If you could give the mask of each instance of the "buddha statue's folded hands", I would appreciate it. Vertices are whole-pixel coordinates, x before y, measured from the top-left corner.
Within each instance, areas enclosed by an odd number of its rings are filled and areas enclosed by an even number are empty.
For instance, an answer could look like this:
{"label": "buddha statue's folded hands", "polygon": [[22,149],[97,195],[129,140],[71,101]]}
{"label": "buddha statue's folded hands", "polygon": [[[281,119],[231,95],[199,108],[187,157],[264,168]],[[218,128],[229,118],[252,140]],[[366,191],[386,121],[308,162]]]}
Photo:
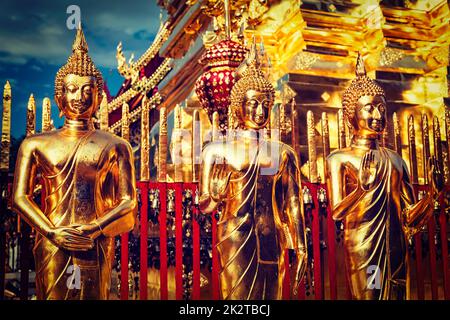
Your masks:
{"label": "buddha statue's folded hands", "polygon": [[76,229],[82,236],[94,240],[100,235],[101,235],[101,229],[98,223],[90,223],[86,224],[75,224],[70,226]]}

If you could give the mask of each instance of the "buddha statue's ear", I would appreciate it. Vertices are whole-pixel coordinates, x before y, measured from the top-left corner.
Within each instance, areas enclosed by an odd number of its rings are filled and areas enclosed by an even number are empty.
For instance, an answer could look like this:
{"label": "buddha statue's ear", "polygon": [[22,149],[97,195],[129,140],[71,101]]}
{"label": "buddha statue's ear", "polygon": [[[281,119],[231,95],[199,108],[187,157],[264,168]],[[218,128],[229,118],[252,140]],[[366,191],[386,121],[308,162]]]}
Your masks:
{"label": "buddha statue's ear", "polygon": [[101,100],[100,99],[101,95],[98,94],[99,90],[97,81],[92,89],[92,94],[93,104],[91,105],[95,106],[92,112],[93,116],[99,108]]}
{"label": "buddha statue's ear", "polygon": [[59,96],[55,95],[54,98],[59,110],[60,110],[59,115],[60,119],[64,114],[63,111],[63,107],[62,103],[63,101],[62,96]]}

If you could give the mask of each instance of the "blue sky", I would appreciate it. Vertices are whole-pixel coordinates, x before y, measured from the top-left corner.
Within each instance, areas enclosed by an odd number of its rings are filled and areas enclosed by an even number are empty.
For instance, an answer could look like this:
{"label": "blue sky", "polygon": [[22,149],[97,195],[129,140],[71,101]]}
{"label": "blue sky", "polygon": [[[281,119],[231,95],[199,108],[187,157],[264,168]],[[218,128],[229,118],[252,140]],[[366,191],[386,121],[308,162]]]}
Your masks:
{"label": "blue sky", "polygon": [[[54,79],[56,72],[66,61],[71,51],[71,47],[75,34],[75,30],[69,30],[65,24],[69,16],[66,12],[69,5],[78,5],[81,11],[81,19],[92,59],[103,75],[113,96],[117,92],[123,80],[116,69],[117,65],[115,56],[117,44],[122,41],[124,54],[128,59],[133,51],[136,60],[151,44],[160,26],[160,9],[154,0],[136,0],[128,1],[110,0],[72,1],[60,0],[56,1],[46,0],[35,1],[25,0],[2,0],[0,7],[0,84],[2,93],[6,80],[10,81],[12,89],[12,111],[11,130],[14,137],[18,138],[25,132],[26,108],[29,96],[33,93],[36,101],[37,117],[37,131],[41,130],[41,111],[43,97],[49,97],[52,101],[52,117],[57,127],[64,121],[58,117],[58,109],[53,99]],[[0,108],[3,109],[2,102]]]}

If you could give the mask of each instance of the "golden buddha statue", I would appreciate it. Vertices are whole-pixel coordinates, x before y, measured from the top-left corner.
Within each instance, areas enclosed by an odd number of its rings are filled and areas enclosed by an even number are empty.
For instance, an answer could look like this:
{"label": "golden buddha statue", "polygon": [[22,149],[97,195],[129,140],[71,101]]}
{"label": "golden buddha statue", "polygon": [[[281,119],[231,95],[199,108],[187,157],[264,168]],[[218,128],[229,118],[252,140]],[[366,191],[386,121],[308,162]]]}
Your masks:
{"label": "golden buddha statue", "polygon": [[202,212],[210,213],[218,210],[220,214],[217,229],[217,246],[221,268],[220,275],[221,298],[226,299],[252,300],[257,299],[280,299],[285,271],[285,249],[294,249],[296,254],[296,261],[293,269],[294,293],[305,271],[306,265],[306,255],[304,221],[301,199],[299,162],[294,150],[283,142],[266,139],[263,134],[263,130],[270,122],[270,112],[274,102],[274,89],[270,82],[265,79],[261,70],[255,43],[245,66],[231,92],[231,113],[234,119],[228,123],[231,127],[226,139],[210,143],[204,148],[202,156],[203,164],[200,187],[201,191],[199,205]]}
{"label": "golden buddha statue", "polygon": [[379,140],[386,126],[386,100],[384,90],[373,80],[367,76],[362,58],[358,56],[356,68],[356,77],[343,94],[343,112],[353,131],[353,137],[350,147],[334,151],[327,159],[327,179],[334,220],[344,220],[344,240],[346,273],[353,299],[400,299],[409,298],[409,289],[408,266],[406,262],[407,248],[407,240],[424,226],[433,212],[435,199],[442,188],[443,184],[440,180],[436,161],[432,159],[429,168],[432,168],[429,179],[432,183],[431,192],[416,202],[407,167],[401,156],[394,151],[379,145]]}
{"label": "golden buddha statue", "polygon": [[[37,299],[108,299],[114,253],[114,237],[133,228],[135,221],[137,202],[135,187],[135,176],[132,151],[128,142],[108,132],[94,129],[92,118],[96,111],[102,98],[103,82],[101,74],[94,65],[88,54],[88,47],[80,26],[73,45],[73,51],[67,62],[57,73],[55,83],[55,100],[60,110],[66,117],[63,128],[29,136],[21,144],[16,163],[13,189],[13,208],[19,214],[37,231],[36,241],[33,249],[36,267]],[[33,192],[38,172],[40,175],[45,196],[41,209],[33,200]]]}

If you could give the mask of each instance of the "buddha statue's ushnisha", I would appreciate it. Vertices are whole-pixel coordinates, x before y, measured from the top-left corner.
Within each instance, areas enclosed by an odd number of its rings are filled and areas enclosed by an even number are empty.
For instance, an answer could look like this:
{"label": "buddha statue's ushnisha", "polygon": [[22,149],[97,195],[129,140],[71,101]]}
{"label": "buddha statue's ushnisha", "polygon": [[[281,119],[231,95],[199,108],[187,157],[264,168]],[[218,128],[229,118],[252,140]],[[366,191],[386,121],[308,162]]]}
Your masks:
{"label": "buddha statue's ushnisha", "polygon": [[343,108],[344,114],[353,131],[353,137],[350,147],[338,150],[330,154],[327,160],[327,181],[331,196],[331,202],[334,220],[344,220],[344,239],[346,274],[353,299],[403,299],[409,297],[409,284],[407,260],[407,240],[424,226],[434,210],[434,200],[442,189],[443,184],[439,175],[436,161],[432,158],[429,168],[431,168],[429,180],[432,184],[431,192],[416,202],[407,167],[403,159],[395,151],[379,146],[379,140],[386,126],[386,99],[384,90],[373,80],[367,76],[362,58],[358,56],[356,68],[356,77],[343,94]]}
{"label": "buddha statue's ushnisha", "polygon": [[[55,83],[55,99],[60,110],[65,116],[65,123],[61,129],[33,135],[26,138],[21,145],[16,162],[13,190],[13,208],[19,214],[37,231],[36,241],[33,249],[36,267],[36,287],[38,299],[108,299],[114,250],[114,236],[134,228],[137,204],[135,185],[135,177],[131,147],[128,142],[105,131],[95,130],[92,120],[101,100],[103,88],[103,79],[88,54],[88,47],[80,26],[73,45],[73,51],[67,62],[57,73]],[[40,174],[45,196],[41,208],[32,200],[37,174]]]}
{"label": "buddha statue's ushnisha", "polygon": [[306,256],[304,218],[302,210],[299,163],[294,150],[281,142],[265,139],[263,131],[270,121],[270,111],[274,102],[274,88],[264,76],[260,66],[255,43],[244,67],[231,92],[231,110],[234,120],[230,121],[228,130],[232,130],[227,139],[208,144],[202,153],[203,167],[200,186],[201,192],[199,203],[201,211],[209,213],[219,209],[220,215],[217,228],[217,246],[221,268],[220,275],[221,299],[280,299],[286,264],[284,253],[286,249],[293,249],[297,257],[293,269],[294,293],[306,267]]}

